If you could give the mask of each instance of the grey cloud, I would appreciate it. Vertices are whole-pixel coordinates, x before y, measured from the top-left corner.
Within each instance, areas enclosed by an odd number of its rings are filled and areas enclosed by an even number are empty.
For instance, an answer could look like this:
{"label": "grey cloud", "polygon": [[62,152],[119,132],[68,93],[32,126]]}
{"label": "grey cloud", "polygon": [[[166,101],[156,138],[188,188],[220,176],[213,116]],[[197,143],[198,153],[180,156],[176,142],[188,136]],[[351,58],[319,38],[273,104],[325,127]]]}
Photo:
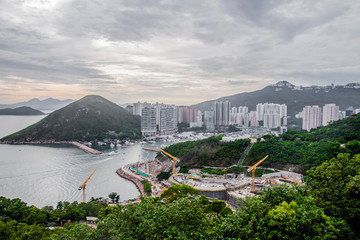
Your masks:
{"label": "grey cloud", "polygon": [[[96,92],[96,89],[106,89],[107,93],[116,96],[117,92],[130,90],[128,96],[133,98],[152,95],[162,97],[178,96],[178,89],[183,88],[190,93],[206,87],[209,93],[201,93],[201,98],[216,93],[216,86],[221,82],[225,95],[234,93],[236,87],[243,89],[254,82],[246,80],[255,79],[280,79],[287,78],[302,82],[310,79],[343,83],[347,81],[359,81],[359,75],[354,68],[348,69],[343,66],[357,66],[359,59],[356,54],[359,50],[359,32],[358,28],[360,5],[357,1],[344,1],[340,2],[332,0],[318,1],[258,0],[254,1],[242,0],[211,1],[203,0],[164,1],[150,0],[100,0],[92,1],[82,0],[60,1],[54,9],[26,8],[26,0],[16,1],[4,0],[0,13],[0,81],[19,85],[23,82],[44,83],[79,84],[84,90]],[[99,38],[109,44],[97,43]]]}

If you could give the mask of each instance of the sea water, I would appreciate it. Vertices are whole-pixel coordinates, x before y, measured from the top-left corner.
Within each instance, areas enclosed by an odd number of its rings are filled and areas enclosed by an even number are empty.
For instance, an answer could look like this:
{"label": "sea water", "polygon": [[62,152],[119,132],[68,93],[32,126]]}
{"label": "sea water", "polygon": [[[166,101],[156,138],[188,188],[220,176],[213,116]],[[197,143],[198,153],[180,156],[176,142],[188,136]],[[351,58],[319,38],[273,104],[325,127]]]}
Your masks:
{"label": "sea water", "polygon": [[[156,153],[143,150],[142,147],[147,146],[157,147],[163,143],[156,143],[149,145],[134,144],[130,146],[126,146],[104,149],[102,155],[92,155],[72,146],[64,145],[60,146],[52,145],[14,145],[0,144],[0,195],[9,198],[19,198],[31,205],[42,207],[49,205],[56,206],[57,202],[62,201],[82,201],[82,191],[77,190],[79,187],[96,168],[96,171],[86,185],[86,197],[88,201],[92,197],[101,197],[106,198],[110,192],[117,192],[120,196],[120,200],[125,200],[138,197],[139,192],[133,183],[120,177],[116,174],[116,170],[123,165],[139,161],[145,161],[154,158]],[[20,130],[40,120],[45,116],[0,116],[0,138],[12,133]]]}

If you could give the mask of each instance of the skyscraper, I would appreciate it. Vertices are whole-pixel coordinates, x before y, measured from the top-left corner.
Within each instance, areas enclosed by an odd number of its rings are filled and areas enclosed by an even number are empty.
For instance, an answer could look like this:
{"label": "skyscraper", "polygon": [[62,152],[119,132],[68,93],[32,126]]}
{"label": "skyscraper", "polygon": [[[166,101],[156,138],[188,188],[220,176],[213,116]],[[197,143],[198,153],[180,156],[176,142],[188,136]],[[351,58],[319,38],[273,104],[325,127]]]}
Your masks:
{"label": "skyscraper", "polygon": [[143,136],[151,136],[156,135],[157,128],[156,119],[156,108],[153,106],[147,105],[149,106],[145,106],[142,108],[141,121],[141,131]]}
{"label": "skyscraper", "polygon": [[161,105],[160,108],[160,121],[159,128],[160,134],[168,134],[175,133],[177,130],[177,110],[176,106],[172,105]]}
{"label": "skyscraper", "polygon": [[287,105],[284,104],[264,103],[265,104],[259,103],[256,108],[256,116],[258,121],[263,121],[263,126],[269,128],[276,128],[282,126],[286,126],[287,124]]}
{"label": "skyscraper", "polygon": [[229,125],[231,108],[231,103],[228,101],[223,101],[225,102],[219,101],[215,101],[214,104],[215,123],[216,126],[225,126]]}
{"label": "skyscraper", "polygon": [[317,105],[313,105],[315,106],[306,106],[303,108],[302,115],[302,129],[309,131],[311,130],[309,129],[320,127],[321,125],[321,108]]}
{"label": "skyscraper", "polygon": [[330,122],[339,120],[339,106],[337,106],[334,104],[325,104],[325,105],[323,108],[323,112],[322,125],[325,126],[329,124]]}
{"label": "skyscraper", "polygon": [[204,114],[204,120],[205,126],[208,131],[213,131],[215,128],[214,124],[215,120],[215,118],[214,111],[205,111]]}

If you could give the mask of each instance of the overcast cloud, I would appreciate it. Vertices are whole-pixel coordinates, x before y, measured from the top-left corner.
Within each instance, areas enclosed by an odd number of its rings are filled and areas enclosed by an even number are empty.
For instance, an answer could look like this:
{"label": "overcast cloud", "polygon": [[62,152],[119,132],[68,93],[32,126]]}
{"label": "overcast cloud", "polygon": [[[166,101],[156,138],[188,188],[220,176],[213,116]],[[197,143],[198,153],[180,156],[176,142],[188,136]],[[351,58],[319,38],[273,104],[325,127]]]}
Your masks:
{"label": "overcast cloud", "polygon": [[9,103],[27,100],[36,97],[43,99],[48,97],[77,99],[88,94],[99,94],[117,103],[126,103],[138,101],[159,102],[188,105],[246,91],[253,91],[278,81],[286,80],[296,85],[312,85],[345,84],[351,82],[360,82],[360,1],[343,1],[229,0],[183,0],[179,1],[131,0],[0,0],[0,103]]}

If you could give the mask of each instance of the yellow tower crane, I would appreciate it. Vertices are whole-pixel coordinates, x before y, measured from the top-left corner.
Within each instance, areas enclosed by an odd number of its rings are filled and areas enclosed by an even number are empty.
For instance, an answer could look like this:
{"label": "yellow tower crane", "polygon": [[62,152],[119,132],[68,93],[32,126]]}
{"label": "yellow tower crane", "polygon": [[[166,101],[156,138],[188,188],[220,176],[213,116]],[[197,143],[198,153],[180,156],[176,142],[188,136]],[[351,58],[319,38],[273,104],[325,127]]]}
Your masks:
{"label": "yellow tower crane", "polygon": [[82,188],[83,192],[83,202],[86,203],[86,194],[85,192],[86,188],[86,184],[93,174],[95,173],[96,169],[95,169],[86,180],[82,185],[81,184],[78,190],[80,191]]}
{"label": "yellow tower crane", "polygon": [[168,157],[172,158],[173,162],[173,175],[175,175],[176,171],[175,172],[176,161],[181,161],[179,159],[173,156],[162,149],[161,148],[161,152],[167,155]]}
{"label": "yellow tower crane", "polygon": [[268,155],[266,156],[254,165],[251,167],[249,167],[247,171],[249,172],[252,171],[252,180],[251,189],[251,193],[255,193],[255,170],[257,166],[265,160],[268,156]]}

